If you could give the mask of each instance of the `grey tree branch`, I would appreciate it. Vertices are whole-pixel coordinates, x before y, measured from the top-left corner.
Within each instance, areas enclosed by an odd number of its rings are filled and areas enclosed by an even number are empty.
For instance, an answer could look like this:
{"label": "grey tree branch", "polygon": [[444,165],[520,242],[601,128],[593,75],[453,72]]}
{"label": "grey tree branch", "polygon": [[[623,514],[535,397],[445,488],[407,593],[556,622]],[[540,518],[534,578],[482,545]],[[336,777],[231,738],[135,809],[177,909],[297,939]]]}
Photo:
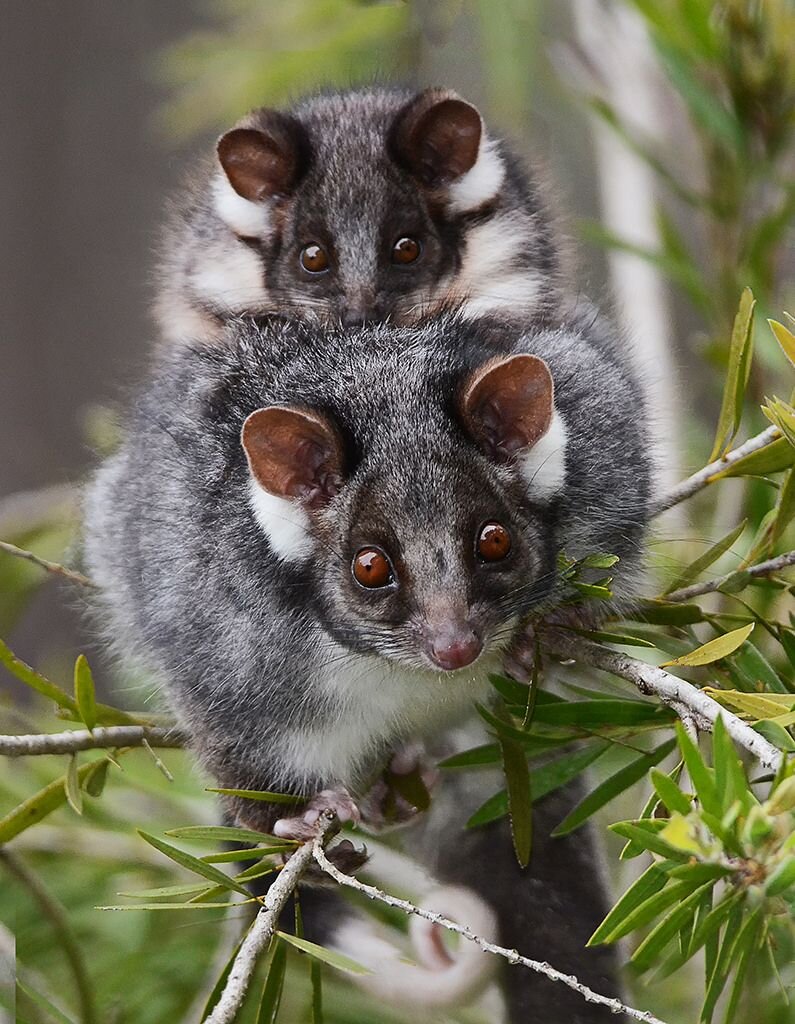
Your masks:
{"label": "grey tree branch", "polygon": [[169,728],[142,726],[112,726],[108,727],[97,727],[92,730],[71,730],[58,733],[22,735],[0,735],[0,754],[10,757],[32,755],[73,753],[78,751],[122,747],[139,747],[148,743],[151,747],[176,748],[184,746],[186,742],[185,734],[176,727]]}
{"label": "grey tree branch", "polygon": [[652,504],[650,511],[652,516],[658,515],[690,497],[708,485],[714,476],[746,456],[766,447],[781,436],[780,432],[774,425],[751,438],[719,459],[709,464],[683,481]]}
{"label": "grey tree branch", "polygon": [[[737,573],[732,572],[710,581],[694,584],[671,592],[664,597],[665,601],[686,602],[693,598],[717,591]],[[795,551],[790,551],[741,570],[754,577],[761,577],[770,575],[795,565]]]}
{"label": "grey tree branch", "polygon": [[375,899],[405,913],[421,917],[476,944],[484,951],[503,958],[513,965],[520,965],[541,974],[554,981],[560,982],[577,992],[588,1002],[604,1006],[617,1014],[621,1013],[634,1020],[651,1024],[666,1024],[650,1012],[633,1009],[617,999],[600,995],[578,981],[574,976],[565,974],[546,963],[523,956],[516,951],[492,943],[478,936],[469,929],[437,913],[418,907],[407,901],[390,895],[338,870],[326,856],[319,836],[311,845],[314,858],[322,869],[340,884],[359,891],[371,899]]}
{"label": "grey tree branch", "polygon": [[204,1024],[232,1024],[241,1005],[260,956],[265,950],[276,932],[280,914],[314,857],[316,847],[321,849],[336,826],[336,817],[326,810],[319,818],[316,837],[306,842],[295,851],[279,873],[263,900],[263,905],[242,944],[235,959],[220,997],[209,1016],[205,1017]]}
{"label": "grey tree branch", "polygon": [[0,541],[0,549],[8,554],[28,561],[50,573],[61,577],[85,587],[96,587],[96,584],[80,572],[69,569],[60,564],[42,558],[27,550],[5,541]]}
{"label": "grey tree branch", "polygon": [[643,694],[656,696],[680,714],[682,708],[704,729],[711,730],[718,717],[722,718],[727,731],[733,740],[750,752],[766,768],[776,772],[783,758],[781,752],[747,724],[727,710],[692,684],[660,668],[645,663],[586,640],[556,632],[546,635],[547,649],[562,657],[571,658],[608,672],[632,682]]}

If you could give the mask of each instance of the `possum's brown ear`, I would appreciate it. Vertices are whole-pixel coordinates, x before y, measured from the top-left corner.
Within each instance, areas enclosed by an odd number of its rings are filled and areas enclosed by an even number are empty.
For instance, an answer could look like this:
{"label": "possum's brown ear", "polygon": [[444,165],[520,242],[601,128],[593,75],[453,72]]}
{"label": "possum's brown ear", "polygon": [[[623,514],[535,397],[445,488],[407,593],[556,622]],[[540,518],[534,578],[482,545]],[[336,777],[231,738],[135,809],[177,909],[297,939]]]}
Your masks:
{"label": "possum's brown ear", "polygon": [[266,491],[279,497],[298,500],[312,508],[317,508],[327,503],[343,486],[344,455],[343,444],[336,427],[322,415],[306,410],[283,406],[269,406],[252,412],[243,424],[241,439],[251,474]]}
{"label": "possum's brown ear", "polygon": [[308,149],[308,142],[304,129],[298,120],[275,111],[259,111],[256,115],[256,126],[235,128],[223,135],[217,145],[218,159],[231,186],[238,194],[249,201],[256,202],[290,192],[298,182],[306,169]]}
{"label": "possum's brown ear", "polygon": [[448,92],[436,89],[427,89],[407,104],[396,117],[391,135],[391,150],[394,159],[430,187],[445,185],[460,177],[472,168],[477,160],[483,127],[481,117],[476,108]]}
{"label": "possum's brown ear", "polygon": [[485,452],[499,461],[508,461],[516,452],[534,446],[549,430],[554,410],[554,385],[548,366],[542,359],[532,355],[517,356],[493,359],[474,371],[464,383],[460,397],[460,410],[465,427],[472,438]]}

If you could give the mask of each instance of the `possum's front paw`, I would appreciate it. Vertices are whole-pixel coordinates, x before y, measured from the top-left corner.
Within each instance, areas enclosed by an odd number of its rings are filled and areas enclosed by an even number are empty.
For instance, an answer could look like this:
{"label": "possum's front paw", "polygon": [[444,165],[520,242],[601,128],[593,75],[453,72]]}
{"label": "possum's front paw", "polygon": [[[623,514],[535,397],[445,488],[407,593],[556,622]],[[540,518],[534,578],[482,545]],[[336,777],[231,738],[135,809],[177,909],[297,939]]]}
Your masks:
{"label": "possum's front paw", "polygon": [[293,839],[304,842],[314,837],[318,820],[322,812],[329,810],[333,811],[341,823],[349,823],[358,824],[362,818],[359,808],[345,788],[340,786],[332,789],[323,790],[307,802],[302,812],[298,815],[277,820],[273,827],[273,834],[281,838]]}
{"label": "possum's front paw", "polygon": [[391,826],[403,824],[412,819],[419,813],[427,809],[430,803],[430,791],[438,780],[438,771],[429,761],[423,746],[417,743],[410,743],[398,748],[393,755],[386,769],[360,802],[363,825],[376,832]]}

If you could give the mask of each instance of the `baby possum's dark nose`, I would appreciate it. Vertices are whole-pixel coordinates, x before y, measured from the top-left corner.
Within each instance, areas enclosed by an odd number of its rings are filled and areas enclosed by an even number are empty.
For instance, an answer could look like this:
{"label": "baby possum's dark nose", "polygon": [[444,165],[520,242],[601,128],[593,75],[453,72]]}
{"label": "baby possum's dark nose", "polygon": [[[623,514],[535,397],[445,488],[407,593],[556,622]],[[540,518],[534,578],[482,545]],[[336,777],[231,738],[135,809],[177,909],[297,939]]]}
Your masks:
{"label": "baby possum's dark nose", "polygon": [[427,640],[427,651],[432,661],[444,670],[450,671],[462,668],[474,662],[482,651],[483,643],[471,627],[463,624],[450,626],[430,635]]}

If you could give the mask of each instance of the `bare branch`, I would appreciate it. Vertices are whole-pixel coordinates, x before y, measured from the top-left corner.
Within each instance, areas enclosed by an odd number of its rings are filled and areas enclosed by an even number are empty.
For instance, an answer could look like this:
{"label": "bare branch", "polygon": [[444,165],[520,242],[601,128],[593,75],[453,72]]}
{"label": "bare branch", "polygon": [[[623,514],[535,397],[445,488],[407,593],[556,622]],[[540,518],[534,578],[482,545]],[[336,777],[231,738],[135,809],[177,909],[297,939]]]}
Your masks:
{"label": "bare branch", "polygon": [[722,718],[727,731],[733,740],[750,752],[764,767],[777,771],[783,756],[781,752],[747,724],[727,710],[692,684],[662,669],[608,649],[592,642],[555,632],[547,635],[547,648],[557,655],[573,659],[608,672],[632,682],[644,694],[657,696],[677,712],[683,707],[700,728],[711,730],[718,717]]}
{"label": "bare branch", "polygon": [[260,956],[265,950],[276,932],[281,911],[296,888],[301,878],[312,862],[315,852],[328,839],[336,824],[336,817],[326,810],[319,818],[316,837],[300,846],[290,857],[269,889],[263,901],[263,905],[240,947],[218,1001],[209,1016],[205,1018],[204,1024],[232,1024],[241,1005]]}
{"label": "bare branch", "polygon": [[679,484],[661,498],[652,504],[650,511],[652,516],[658,515],[690,497],[711,483],[713,477],[744,457],[766,447],[781,436],[780,431],[775,426],[771,426],[719,459],[709,464]]}
{"label": "bare branch", "polygon": [[545,976],[551,980],[561,982],[577,992],[588,1002],[605,1006],[617,1014],[622,1013],[634,1020],[652,1024],[666,1024],[650,1012],[633,1009],[617,999],[600,995],[578,981],[574,976],[564,974],[545,962],[537,961],[521,955],[516,951],[492,943],[478,936],[468,928],[432,911],[418,907],[407,901],[390,895],[338,870],[327,857],[320,836],[312,844],[314,858],[322,869],[340,884],[359,891],[371,899],[375,899],[407,914],[418,916],[473,942],[486,952],[502,957],[512,964],[524,966]]}
{"label": "bare branch", "polygon": [[177,727],[133,726],[96,727],[93,731],[85,730],[70,730],[59,733],[22,735],[0,735],[0,754],[11,757],[32,755],[63,754],[92,749],[103,749],[121,747],[140,747],[148,743],[151,747],[168,748],[178,748],[187,744],[186,735]]}
{"label": "bare branch", "polygon": [[67,568],[60,564],[41,558],[32,552],[5,541],[0,541],[0,549],[6,553],[30,562],[50,573],[86,587],[96,587],[95,583],[81,573]]}
{"label": "bare branch", "polygon": [[[736,574],[736,571],[724,575],[713,580],[696,584],[670,592],[663,597],[665,601],[684,602],[696,597],[717,591]],[[741,570],[753,577],[760,577],[767,576],[786,569],[795,566],[795,551],[790,551]]]}

